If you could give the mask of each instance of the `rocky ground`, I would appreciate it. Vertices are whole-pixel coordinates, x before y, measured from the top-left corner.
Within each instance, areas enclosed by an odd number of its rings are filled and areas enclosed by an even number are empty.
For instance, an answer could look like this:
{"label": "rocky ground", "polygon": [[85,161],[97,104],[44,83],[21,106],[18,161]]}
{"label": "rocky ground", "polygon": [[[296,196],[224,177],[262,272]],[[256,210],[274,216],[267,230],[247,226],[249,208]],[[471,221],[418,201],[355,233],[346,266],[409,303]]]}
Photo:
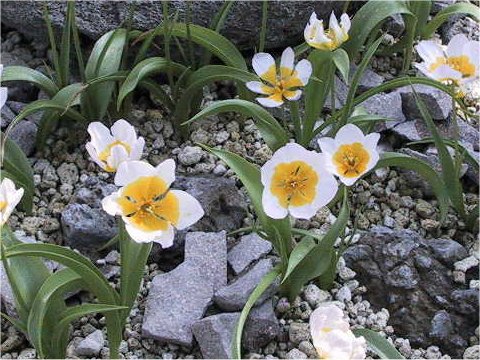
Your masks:
{"label": "rocky ground", "polygon": [[[393,169],[381,169],[356,184],[351,198],[358,230],[338,267],[338,275],[333,289],[325,292],[312,283],[292,302],[274,295],[275,288],[271,289],[251,314],[244,333],[245,356],[249,358],[316,358],[309,333],[308,320],[312,310],[325,301],[335,301],[344,311],[353,326],[366,327],[384,333],[406,358],[477,358],[480,351],[478,322],[479,252],[478,234],[470,232],[452,209],[445,222],[440,222],[437,203],[428,184],[410,172]],[[251,210],[240,184],[226,165],[194,144],[202,143],[230,150],[260,165],[270,158],[271,152],[263,142],[253,122],[234,115],[212,117],[195,125],[187,142],[177,142],[167,112],[148,98],[141,97],[128,118],[146,140],[144,158],[154,165],[170,157],[176,159],[179,178],[174,185],[201,199],[207,215],[187,233],[179,233],[173,248],[165,250],[155,246],[146,269],[142,289],[128,320],[120,352],[126,358],[222,358],[228,356],[232,330],[249,293],[277,260],[270,244],[257,236],[227,233],[252,224]],[[32,116],[19,124],[12,136],[32,159],[36,188],[33,213],[29,215],[16,211],[9,223],[23,241],[49,242],[76,248],[91,258],[115,287],[119,280],[119,256],[115,249],[97,250],[116,233],[115,222],[100,208],[100,199],[114,191],[112,176],[103,172],[89,159],[84,147],[88,137],[84,129],[66,124],[52,135],[44,152],[40,154],[32,147],[38,116]],[[368,111],[394,119],[382,128],[382,149],[401,151],[438,165],[438,158],[433,148],[407,149],[405,143],[427,136],[408,89],[401,89],[371,98],[365,105]],[[73,324],[68,358],[108,358],[104,317],[97,315],[83,318]],[[6,65],[21,64],[40,69],[48,56],[45,45],[24,41],[18,32],[2,32],[2,62]],[[9,323],[2,320],[2,358],[35,358],[35,352],[24,336]],[[449,120],[454,110],[450,100],[435,90],[419,87],[418,91],[427,103],[439,127],[449,134]],[[402,59],[377,57],[362,82],[362,92],[397,74]],[[2,110],[2,130],[25,103],[41,95],[27,85],[12,86],[7,105]],[[311,221],[296,221],[296,227],[324,233],[335,219],[336,210],[322,209]],[[460,119],[461,140],[473,156],[478,156],[479,133],[471,119]],[[464,167],[465,203],[470,211],[478,202],[478,174]],[[229,84],[219,84],[205,93],[205,102],[230,95]],[[14,310],[2,272],[2,307],[8,312]],[[345,101],[346,85],[337,79],[337,104]],[[68,300],[72,305],[91,300],[87,293],[78,293]],[[478,104],[472,102],[470,111],[478,111]],[[401,31],[401,23],[394,26]]]}

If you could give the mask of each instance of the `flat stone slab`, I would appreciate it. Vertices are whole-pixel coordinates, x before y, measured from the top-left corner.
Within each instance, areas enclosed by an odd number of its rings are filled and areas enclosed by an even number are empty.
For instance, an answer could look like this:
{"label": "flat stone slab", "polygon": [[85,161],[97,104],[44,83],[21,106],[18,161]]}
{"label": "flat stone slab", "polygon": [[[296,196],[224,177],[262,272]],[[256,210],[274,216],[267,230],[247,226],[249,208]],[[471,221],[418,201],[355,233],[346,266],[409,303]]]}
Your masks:
{"label": "flat stone slab", "polygon": [[[223,310],[228,311],[238,311],[242,309],[246,303],[250,295],[262,279],[273,267],[272,259],[265,259],[258,262],[254,267],[244,274],[233,280],[231,283],[217,291],[214,298],[215,303]],[[263,302],[273,294],[275,290],[275,285],[273,285],[268,289],[264,293],[257,302],[257,304],[261,304]]]}
{"label": "flat stone slab", "polygon": [[270,242],[263,239],[256,233],[252,233],[241,237],[240,242],[229,251],[227,258],[229,264],[237,275],[246,269],[251,264],[255,261],[268,254],[272,249],[272,245]]}
{"label": "flat stone slab", "polygon": [[193,341],[192,324],[202,318],[211,301],[215,290],[226,284],[227,279],[226,240],[226,233],[223,231],[218,233],[210,233],[194,232],[186,235],[185,261],[175,269],[165,274],[157,275],[153,280],[146,304],[144,322],[142,327],[143,335],[163,342],[168,342],[190,347]]}

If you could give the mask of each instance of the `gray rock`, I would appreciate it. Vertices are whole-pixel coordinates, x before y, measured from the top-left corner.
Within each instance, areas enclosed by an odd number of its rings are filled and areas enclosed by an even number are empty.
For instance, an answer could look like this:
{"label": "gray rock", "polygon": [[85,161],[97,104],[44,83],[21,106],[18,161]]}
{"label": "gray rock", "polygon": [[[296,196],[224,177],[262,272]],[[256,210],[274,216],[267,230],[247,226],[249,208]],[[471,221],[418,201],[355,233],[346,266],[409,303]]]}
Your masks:
{"label": "gray rock", "polygon": [[[378,74],[368,67],[364,72],[362,76],[358,85],[357,93],[361,93],[376,87],[380,85],[385,81],[384,77]],[[358,68],[355,64],[352,64],[350,68],[349,78],[350,84]]]}
{"label": "gray rock", "polygon": [[6,128],[11,122],[15,117],[17,115],[9,108],[8,103],[2,107],[0,111],[1,111],[0,122],[0,127],[2,130]]}
{"label": "gray rock", "polygon": [[[219,289],[215,294],[214,301],[220,308],[226,311],[237,311],[243,308],[252,292],[266,274],[273,268],[272,259],[265,259],[260,261],[249,271],[235,279],[229,284]],[[276,287],[272,284],[264,293],[257,302],[257,304],[261,304],[274,293]]]}
{"label": "gray rock", "polygon": [[213,234],[195,232],[188,234],[186,238],[185,257],[185,262],[180,265],[169,273],[158,275],[153,279],[152,284],[146,303],[144,319],[142,330],[144,336],[165,342],[169,342],[185,346],[191,346],[193,341],[192,324],[201,319],[212,300],[215,289],[225,284],[227,277],[226,246],[226,236],[225,232]]}
{"label": "gray rock", "polygon": [[75,164],[69,163],[63,163],[57,168],[57,173],[62,184],[66,184],[75,185],[79,178],[78,169]]}
{"label": "gray rock", "polygon": [[474,256],[468,256],[470,257],[466,257],[463,259],[454,263],[454,266],[455,270],[462,271],[460,272],[466,273],[470,268],[477,267],[479,263],[479,260]]}
{"label": "gray rock", "polygon": [[240,315],[239,313],[224,313],[211,316],[210,316],[196,322],[192,326],[192,331],[200,347],[203,357],[207,359],[231,359],[232,341],[233,334]]}
{"label": "gray rock", "polygon": [[20,148],[24,152],[26,156],[30,156],[34,152],[35,146],[36,137],[38,128],[34,123],[26,120],[24,120],[17,123],[12,129],[9,136]]}
{"label": "gray rock", "polygon": [[272,249],[272,245],[270,242],[263,239],[256,233],[252,233],[241,237],[240,242],[231,249],[228,253],[228,262],[236,274],[240,273],[248,267],[252,263],[269,253]]}
{"label": "gray rock", "polygon": [[17,317],[15,298],[6,273],[3,264],[0,264],[0,296],[2,311],[10,316]]}
{"label": "gray rock", "polygon": [[388,33],[397,38],[401,36],[405,30],[405,23],[401,14],[394,14],[394,15],[388,18],[383,27]]}
{"label": "gray rock", "polygon": [[201,148],[197,146],[185,146],[178,154],[178,161],[182,164],[186,166],[190,166],[196,164],[201,160],[203,156],[203,152]]}
{"label": "gray rock", "polygon": [[324,290],[319,289],[316,285],[312,284],[308,284],[310,285],[307,285],[304,291],[305,300],[308,302],[310,306],[314,309],[321,303],[327,301],[331,299],[331,297],[330,293]]}
{"label": "gray rock", "polygon": [[466,349],[463,355],[463,359],[479,359],[480,357],[480,345],[475,345]]}
{"label": "gray rock", "polygon": [[336,299],[342,302],[346,302],[350,301],[352,297],[351,290],[346,286],[342,286],[338,291],[336,295]]}
{"label": "gray rock", "polygon": [[88,250],[97,249],[114,237],[118,231],[115,218],[107,214],[103,210],[91,207],[85,204],[78,204],[74,203],[66,206],[63,210],[61,216],[61,223],[64,237],[67,244],[73,248],[83,249]]}
{"label": "gray rock", "polygon": [[[267,48],[280,48],[297,43],[303,38],[303,30],[313,10],[316,10],[318,17],[327,21],[333,9],[338,14],[343,6],[343,2],[327,1],[307,1],[299,3],[295,2],[272,1],[268,8],[268,19],[266,43]],[[106,32],[115,28],[128,20],[132,3],[120,1],[83,1],[76,4],[77,23],[80,32],[92,38],[98,38]],[[237,2],[233,7],[226,20],[222,34],[242,48],[251,49],[257,45],[261,21],[261,3],[255,2]],[[18,30],[31,37],[45,37],[45,27],[42,15],[42,6],[34,1],[17,2],[13,1],[3,1],[2,6],[2,23]],[[132,28],[142,30],[150,30],[162,22],[162,2],[149,1],[137,3],[132,14]],[[223,4],[219,2],[201,2],[191,2],[191,12],[196,15],[192,19],[194,23],[208,27],[212,19]],[[52,1],[48,5],[53,25],[57,28],[62,28],[64,23],[65,4]],[[187,9],[185,1],[173,1],[170,5],[170,14],[174,14],[178,11],[178,20],[184,23]]]}
{"label": "gray rock", "polygon": [[390,93],[380,93],[369,98],[367,100],[360,104],[369,114],[376,115],[384,117],[391,121],[385,121],[384,125],[379,127],[382,129],[389,129],[400,123],[404,122],[406,119],[401,109],[402,100],[399,91],[395,91]]}
{"label": "gray rock", "polygon": [[462,245],[455,241],[448,239],[431,239],[428,243],[435,257],[447,265],[450,266],[461,259],[465,258],[468,254],[467,250]]}
{"label": "gray rock", "polygon": [[462,14],[458,14],[449,17],[447,21],[439,28],[439,33],[444,44],[448,44],[453,37],[458,34],[465,34],[469,39],[479,41],[479,27],[478,23],[469,17]]}
{"label": "gray rock", "polygon": [[286,355],[286,359],[307,359],[308,357],[307,355],[298,349],[294,348],[293,349],[289,351]]}
{"label": "gray rock", "polygon": [[[444,120],[448,119],[450,114],[452,111],[452,101],[450,96],[444,92],[431,86],[414,84],[413,87],[418,96],[424,103],[430,114],[434,120]],[[406,118],[410,120],[419,119],[423,119],[420,111],[417,105],[414,94],[411,87],[409,86],[398,89],[401,95],[402,101],[402,109]]]}
{"label": "gray rock", "polygon": [[252,309],[246,322],[242,339],[242,344],[244,348],[250,351],[255,351],[260,349],[272,341],[276,339],[280,332],[280,327],[272,305],[272,300],[268,298],[263,304]]}
{"label": "gray rock", "polygon": [[[373,227],[369,233],[365,233],[356,244],[347,249],[343,255],[347,265],[357,272],[357,279],[370,290],[365,294],[373,307],[389,309],[390,323],[395,329],[397,335],[407,338],[415,346],[425,348],[435,345],[455,357],[460,357],[469,339],[478,325],[478,291],[474,289],[458,289],[451,272],[451,260],[463,252],[460,245],[446,244],[441,240],[425,240],[411,230],[402,230],[396,231],[383,227]],[[447,313],[440,313],[443,309]],[[448,332],[449,336],[444,337]]]}
{"label": "gray rock", "polygon": [[102,330],[96,330],[90,334],[84,339],[79,343],[75,350],[76,353],[81,356],[93,357],[97,357],[103,347],[104,343],[104,338]]}
{"label": "gray rock", "polygon": [[301,323],[293,322],[290,324],[289,331],[289,340],[294,344],[298,344],[303,341],[308,341],[310,338],[310,328],[308,323]]}

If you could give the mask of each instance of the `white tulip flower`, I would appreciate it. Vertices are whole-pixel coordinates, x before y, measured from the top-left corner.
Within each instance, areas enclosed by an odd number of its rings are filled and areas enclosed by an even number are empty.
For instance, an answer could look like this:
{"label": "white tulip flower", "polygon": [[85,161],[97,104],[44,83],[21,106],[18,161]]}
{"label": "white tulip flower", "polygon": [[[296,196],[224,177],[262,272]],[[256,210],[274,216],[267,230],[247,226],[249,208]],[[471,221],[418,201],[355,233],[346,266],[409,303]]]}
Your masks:
{"label": "white tulip flower", "polygon": [[416,48],[419,55],[424,61],[415,65],[422,73],[429,77],[438,81],[447,83],[452,82],[459,86],[479,78],[480,56],[480,42],[469,40],[464,34],[459,34],[454,36],[446,47],[432,40],[420,41]]}
{"label": "white tulip flower", "polygon": [[[5,87],[0,87],[0,109],[5,105],[7,98],[7,88]],[[3,71],[3,66],[4,65],[0,64],[0,78],[1,78]]]}
{"label": "white tulip flower", "polygon": [[0,227],[4,225],[15,208],[20,201],[24,193],[24,189],[22,188],[16,189],[13,181],[8,178],[4,178],[0,184]]}
{"label": "white tulip flower", "polygon": [[262,105],[266,107],[277,107],[283,104],[284,100],[296,101],[300,98],[302,91],[297,88],[302,87],[307,84],[312,72],[312,66],[310,62],[304,59],[300,61],[294,67],[294,61],[295,55],[293,49],[289,47],[283,51],[278,71],[273,57],[267,53],[259,53],[255,54],[252,60],[252,65],[256,73],[265,83],[254,81],[247,82],[246,85],[251,91],[265,95],[270,95],[267,97],[259,97],[255,99]]}
{"label": "white tulip flower", "polygon": [[118,191],[106,197],[102,201],[103,209],[112,216],[120,215],[125,223],[126,230],[132,239],[139,243],[156,242],[161,244],[163,248],[172,246],[174,237],[174,228],[181,230],[197,222],[204,214],[202,207],[196,199],[184,191],[178,190],[171,190],[170,185],[175,181],[175,163],[171,158],[155,167],[146,162],[140,161],[125,161],[121,163],[115,176],[115,184],[121,187]]}
{"label": "white tulip flower", "polygon": [[366,355],[366,342],[364,337],[356,337],[350,329],[348,321],[344,318],[342,310],[335,305],[330,304],[320,306],[311,313],[310,320],[310,328],[313,344],[318,354],[319,358],[336,360],[365,359]]}
{"label": "white tulip flower", "polygon": [[329,22],[329,30],[324,30],[323,20],[319,20],[315,12],[312,13],[308,23],[304,30],[304,37],[306,42],[312,47],[322,50],[332,51],[336,49],[349,39],[348,33],[351,27],[351,22],[349,16],[345,13],[340,16],[340,25],[339,23],[333,11],[332,11]]}
{"label": "white tulip flower", "polygon": [[290,143],[276,151],[270,160],[265,163],[261,170],[261,180],[264,187],[262,198],[262,202],[265,213],[271,218],[280,219],[285,217],[290,213],[293,217],[301,219],[309,219],[314,216],[319,209],[329,203],[336,194],[338,187],[337,180],[327,171],[322,155],[316,152],[307,150],[298,144]]}
{"label": "white tulip flower", "polygon": [[110,129],[100,122],[94,122],[90,123],[87,130],[91,137],[91,141],[86,144],[86,149],[93,160],[103,169],[108,172],[115,172],[121,163],[128,160],[140,160],[145,143],[143,137],[137,137],[135,128],[123,119],[116,121]]}
{"label": "white tulip flower", "polygon": [[318,140],[319,145],[324,156],[327,168],[330,172],[338,176],[343,183],[348,186],[352,185],[363,175],[369,171],[375,166],[379,159],[379,154],[376,148],[380,137],[379,133],[372,133],[365,136],[361,130],[356,126],[352,124],[347,124],[338,131],[335,138],[324,137]]}

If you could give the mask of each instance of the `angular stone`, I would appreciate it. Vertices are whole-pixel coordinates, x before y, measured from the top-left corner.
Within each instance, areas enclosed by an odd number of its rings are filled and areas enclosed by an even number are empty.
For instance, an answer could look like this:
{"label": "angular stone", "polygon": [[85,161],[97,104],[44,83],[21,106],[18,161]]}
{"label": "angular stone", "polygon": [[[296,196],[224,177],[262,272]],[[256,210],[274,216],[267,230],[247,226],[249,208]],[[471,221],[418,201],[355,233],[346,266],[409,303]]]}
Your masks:
{"label": "angular stone", "polygon": [[[363,73],[363,74],[358,85],[357,93],[361,93],[378,86],[382,84],[385,80],[382,76],[378,74],[368,67]],[[350,68],[349,77],[350,84],[359,66],[352,64]]]}
{"label": "angular stone", "polygon": [[441,310],[436,312],[431,322],[431,327],[429,335],[430,336],[441,341],[443,340],[447,340],[451,334],[453,330],[453,326],[452,319],[446,310]]}
{"label": "angular stone", "polygon": [[79,343],[75,350],[76,354],[81,356],[92,357],[97,357],[103,347],[104,343],[104,338],[102,330],[96,330],[90,334],[83,340]]}
{"label": "angular stone", "polygon": [[228,253],[228,262],[236,274],[238,274],[245,270],[250,264],[267,254],[272,250],[272,245],[270,242],[263,239],[256,233],[252,233],[241,237],[240,242],[231,249]]}
{"label": "angular stone", "polygon": [[[219,289],[215,294],[214,301],[220,308],[226,311],[237,311],[243,308],[252,292],[262,279],[273,267],[272,260],[270,259],[265,259],[258,262],[254,267],[244,274],[235,279],[228,285]],[[276,287],[272,284],[257,301],[257,304],[261,304],[274,293]]]}
{"label": "angular stone", "polygon": [[8,126],[15,117],[16,116],[14,112],[9,108],[8,103],[2,107],[0,111],[1,111],[0,122],[0,127],[2,130]]}
{"label": "angular stone", "polygon": [[73,248],[84,249],[97,249],[114,237],[118,231],[115,218],[109,215],[101,209],[92,208],[85,204],[78,204],[74,203],[66,206],[62,212],[61,219],[62,230],[67,244]]}
{"label": "angular stone", "polygon": [[16,142],[16,143],[25,154],[27,156],[31,156],[35,148],[35,143],[37,131],[37,126],[33,122],[27,121],[21,121],[15,125],[12,129],[10,134],[10,138]]}
{"label": "angular stone", "polygon": [[[415,84],[413,87],[419,98],[423,101],[431,116],[435,120],[447,120],[452,110],[452,101],[450,96],[444,92],[431,86]],[[398,91],[401,95],[402,101],[402,109],[406,118],[410,120],[419,119],[423,119],[420,111],[417,105],[413,90],[410,86],[399,88]]]}
{"label": "angular stone", "polygon": [[366,110],[368,114],[376,115],[384,117],[390,121],[384,121],[384,125],[378,123],[377,128],[380,130],[389,129],[406,120],[406,119],[401,109],[402,102],[400,93],[396,91],[389,93],[379,93],[367,99],[367,100],[360,104]]}
{"label": "angular stone", "polygon": [[152,284],[146,303],[144,319],[142,330],[144,336],[165,342],[169,342],[190,347],[193,341],[192,324],[202,318],[212,299],[215,289],[226,284],[227,274],[226,247],[226,232],[222,232],[213,234],[196,232],[188,234],[186,238],[185,255],[185,261],[169,273],[158,275],[153,279]]}
{"label": "angular stone", "polygon": [[[76,6],[78,28],[81,33],[96,39],[108,31],[118,27],[131,16],[132,28],[145,31],[156,27],[163,19],[161,2],[152,1],[136,3],[135,11],[131,13],[129,2],[119,1],[91,1],[79,1]],[[266,48],[283,48],[291,44],[292,39],[303,39],[304,28],[312,12],[316,11],[319,18],[328,21],[331,11],[340,12],[343,6],[343,1],[324,1],[285,2],[277,1],[269,3],[268,12],[268,30],[266,36]],[[251,49],[257,44],[261,26],[261,2],[235,2],[220,33],[243,49]],[[46,38],[46,29],[42,15],[42,6],[34,1],[2,1],[2,23],[14,28],[31,37]],[[195,15],[192,20],[196,24],[208,27],[214,17],[221,7],[222,3],[214,1],[191,2],[191,12]],[[65,3],[49,1],[49,12],[53,26],[58,29],[63,28],[65,19]],[[175,1],[170,3],[169,14],[178,14],[178,20],[184,23],[187,10],[186,1]]]}
{"label": "angular stone", "polygon": [[457,261],[466,257],[468,254],[467,250],[462,245],[457,242],[453,240],[447,239],[431,239],[428,243],[434,254],[436,258],[444,263],[449,266],[453,265]]}
{"label": "angular stone", "polygon": [[240,313],[224,313],[210,316],[196,322],[192,326],[192,331],[200,347],[202,354],[205,359],[227,359],[231,358],[232,342],[233,334],[240,315]]}
{"label": "angular stone", "polygon": [[272,300],[269,299],[262,304],[252,309],[246,322],[242,339],[242,344],[244,348],[250,351],[255,351],[260,349],[272,341],[276,339],[280,332],[280,327],[272,305]]}

